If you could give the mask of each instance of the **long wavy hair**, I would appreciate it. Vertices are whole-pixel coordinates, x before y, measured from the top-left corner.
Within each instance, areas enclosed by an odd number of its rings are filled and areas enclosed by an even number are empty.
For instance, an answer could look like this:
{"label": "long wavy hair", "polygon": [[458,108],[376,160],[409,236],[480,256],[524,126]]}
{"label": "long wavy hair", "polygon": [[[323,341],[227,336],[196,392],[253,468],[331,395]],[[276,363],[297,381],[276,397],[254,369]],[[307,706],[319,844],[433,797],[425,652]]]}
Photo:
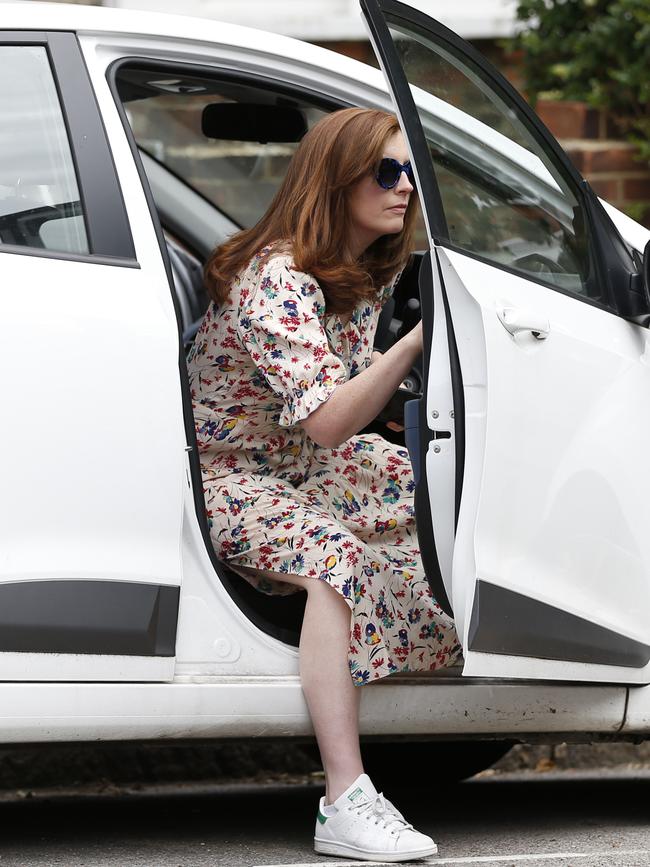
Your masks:
{"label": "long wavy hair", "polygon": [[406,262],[411,252],[417,204],[415,194],[411,195],[401,232],[380,237],[357,260],[349,250],[350,220],[348,204],[350,192],[356,183],[376,169],[388,139],[401,130],[395,116],[376,109],[349,108],[333,112],[322,119],[304,135],[290,163],[286,176],[265,214],[254,227],[239,232],[214,250],[206,263],[204,273],[207,291],[218,304],[227,301],[232,280],[264,247],[267,259],[277,250],[290,250],[296,268],[313,276],[320,283],[329,313],[349,314],[361,300],[372,300]]}

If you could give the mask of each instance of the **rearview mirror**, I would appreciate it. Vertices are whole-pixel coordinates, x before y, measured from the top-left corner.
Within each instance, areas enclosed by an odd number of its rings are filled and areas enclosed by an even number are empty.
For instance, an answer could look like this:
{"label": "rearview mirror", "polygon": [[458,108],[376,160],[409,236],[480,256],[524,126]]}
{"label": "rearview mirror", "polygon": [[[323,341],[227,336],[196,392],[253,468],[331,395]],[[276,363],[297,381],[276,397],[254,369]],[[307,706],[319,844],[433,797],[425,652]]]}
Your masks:
{"label": "rearview mirror", "polygon": [[227,103],[212,103],[204,108],[202,116],[202,132],[208,138],[235,141],[266,143],[284,143],[300,141],[308,129],[304,114],[295,107],[261,104]]}

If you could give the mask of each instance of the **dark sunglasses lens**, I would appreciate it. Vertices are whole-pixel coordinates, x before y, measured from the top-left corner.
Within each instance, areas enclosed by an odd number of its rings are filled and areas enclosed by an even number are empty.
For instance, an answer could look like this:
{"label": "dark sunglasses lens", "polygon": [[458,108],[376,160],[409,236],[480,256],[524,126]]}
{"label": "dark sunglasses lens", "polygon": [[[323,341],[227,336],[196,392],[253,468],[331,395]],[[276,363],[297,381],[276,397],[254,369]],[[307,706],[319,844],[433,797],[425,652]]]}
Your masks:
{"label": "dark sunglasses lens", "polygon": [[379,183],[383,188],[388,189],[392,188],[398,182],[401,171],[399,164],[395,161],[390,159],[384,158],[380,162],[377,174],[377,179]]}

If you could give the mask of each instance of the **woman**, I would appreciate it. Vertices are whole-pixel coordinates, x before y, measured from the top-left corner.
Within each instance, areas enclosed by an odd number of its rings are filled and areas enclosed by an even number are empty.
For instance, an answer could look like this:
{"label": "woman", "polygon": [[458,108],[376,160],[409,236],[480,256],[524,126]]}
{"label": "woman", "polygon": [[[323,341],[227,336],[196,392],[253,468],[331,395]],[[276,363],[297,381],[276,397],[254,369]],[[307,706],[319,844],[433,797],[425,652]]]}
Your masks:
{"label": "woman", "polygon": [[453,625],[432,598],[420,561],[413,516],[413,479],[407,452],[376,435],[356,435],[376,417],[407,374],[423,348],[419,325],[382,355],[372,350],[379,312],[410,252],[415,206],[408,152],[395,117],[377,110],[345,109],[326,116],[305,135],[293,158],[283,184],[260,222],[217,248],[206,265],[206,282],[213,300],[195,342],[189,366],[210,533],[217,555],[264,593],[308,592],[300,643],[300,677],[325,769],[326,793],[317,812],[315,851],[365,859],[401,861],[436,853],[435,842],[416,831],[376,789],[363,770],[358,737],[359,686],[398,671],[431,670],[451,663],[460,651]]}

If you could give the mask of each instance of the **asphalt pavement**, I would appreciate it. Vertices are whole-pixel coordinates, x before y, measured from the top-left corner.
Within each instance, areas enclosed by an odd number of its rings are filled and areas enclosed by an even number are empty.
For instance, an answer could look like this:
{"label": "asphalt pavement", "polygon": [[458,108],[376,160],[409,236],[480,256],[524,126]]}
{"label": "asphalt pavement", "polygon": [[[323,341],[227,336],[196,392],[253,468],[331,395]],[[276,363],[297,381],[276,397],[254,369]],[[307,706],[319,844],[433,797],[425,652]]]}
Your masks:
{"label": "asphalt pavement", "polygon": [[[62,789],[4,792],[0,804],[0,867],[233,867],[348,867],[363,863],[314,855],[311,843],[316,806],[323,786],[316,776],[298,781],[268,784],[168,783],[164,785],[116,785],[111,783]],[[437,840],[440,854],[428,863],[440,865],[512,867],[650,867],[650,770],[615,768],[584,771],[529,770],[504,773],[488,772],[463,783],[451,784],[429,772],[412,769],[413,785],[386,793],[412,822]]]}

